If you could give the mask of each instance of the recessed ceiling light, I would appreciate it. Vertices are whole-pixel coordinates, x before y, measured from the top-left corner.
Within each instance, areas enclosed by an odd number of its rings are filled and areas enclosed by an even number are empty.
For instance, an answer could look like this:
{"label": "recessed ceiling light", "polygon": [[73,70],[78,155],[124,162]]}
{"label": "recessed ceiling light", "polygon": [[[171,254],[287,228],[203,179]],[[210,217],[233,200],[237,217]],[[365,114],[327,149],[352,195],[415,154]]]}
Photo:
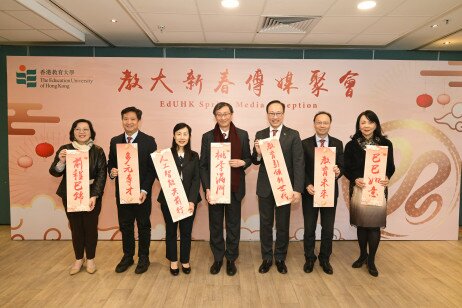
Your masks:
{"label": "recessed ceiling light", "polygon": [[376,1],[361,1],[357,6],[358,9],[362,10],[366,10],[374,8],[376,5]]}
{"label": "recessed ceiling light", "polygon": [[222,0],[221,3],[222,6],[226,8],[235,8],[239,6],[239,1],[237,0]]}
{"label": "recessed ceiling light", "polygon": [[111,19],[111,22],[116,23],[117,21],[117,19]]}
{"label": "recessed ceiling light", "polygon": [[446,41],[442,43],[444,44],[442,45],[448,45],[452,43],[450,41]]}
{"label": "recessed ceiling light", "polygon": [[435,24],[431,25],[431,28],[437,28],[438,26],[438,24]]}

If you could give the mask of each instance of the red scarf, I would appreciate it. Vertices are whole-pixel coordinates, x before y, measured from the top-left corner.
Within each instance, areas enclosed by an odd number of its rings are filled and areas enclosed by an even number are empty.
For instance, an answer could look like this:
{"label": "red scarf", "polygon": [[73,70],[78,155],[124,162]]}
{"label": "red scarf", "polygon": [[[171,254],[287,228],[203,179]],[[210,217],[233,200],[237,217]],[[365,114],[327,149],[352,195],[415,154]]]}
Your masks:
{"label": "red scarf", "polygon": [[[241,159],[242,152],[242,148],[241,143],[235,126],[231,121],[230,128],[228,134],[228,140],[225,140],[221,131],[219,127],[218,123],[216,124],[213,132],[214,136],[214,142],[231,142],[231,159]],[[241,174],[239,168],[231,168],[231,191],[236,193],[239,189],[240,180]]]}

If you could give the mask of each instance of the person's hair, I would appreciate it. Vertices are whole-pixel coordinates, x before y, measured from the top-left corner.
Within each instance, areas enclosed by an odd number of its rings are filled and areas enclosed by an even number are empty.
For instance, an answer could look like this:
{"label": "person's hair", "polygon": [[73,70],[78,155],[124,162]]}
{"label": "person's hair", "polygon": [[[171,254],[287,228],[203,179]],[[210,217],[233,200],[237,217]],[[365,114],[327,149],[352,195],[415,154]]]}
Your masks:
{"label": "person's hair", "polygon": [[276,103],[281,105],[283,109],[283,114],[285,111],[285,104],[278,100],[273,100],[269,102],[266,106],[266,111],[268,114],[269,106]]}
{"label": "person's hair", "polygon": [[139,109],[133,106],[129,107],[124,108],[121,112],[121,116],[123,120],[123,117],[126,113],[133,112],[135,113],[138,120],[141,120],[142,116],[142,111]]}
{"label": "person's hair", "polygon": [[362,116],[364,116],[370,121],[376,124],[376,127],[373,133],[373,137],[377,137],[381,140],[385,139],[387,136],[383,134],[383,132],[381,126],[380,121],[376,113],[370,110],[366,110],[364,111],[358,115],[355,128],[356,128],[355,134],[350,138],[355,139],[363,136],[360,130],[360,120]]}
{"label": "person's hair", "polygon": [[233,114],[233,108],[229,103],[225,102],[220,102],[216,104],[213,110],[213,115],[215,116],[217,111],[222,108],[224,107],[228,107],[229,109],[231,114]]}
{"label": "person's hair", "polygon": [[330,120],[330,122],[332,122],[332,118],[331,114],[325,111],[321,111],[317,112],[314,116],[313,121],[314,123],[315,121],[317,117],[317,116],[322,115],[323,115],[323,114],[328,116]]}
{"label": "person's hair", "polygon": [[73,141],[75,141],[75,137],[74,132],[75,129],[79,123],[87,123],[89,127],[91,133],[91,137],[89,137],[93,140],[95,140],[96,133],[91,122],[92,121],[90,121],[86,119],[79,119],[75,121],[74,121],[72,125],[69,134],[71,143]]}
{"label": "person's hair", "polygon": [[[187,128],[189,134],[189,138],[188,142],[184,147],[185,157],[187,156],[191,158],[192,155],[190,155],[192,151],[191,148],[191,142],[192,130],[190,126],[188,124],[184,123],[179,123],[175,125],[173,129],[173,136],[179,130],[184,129],[182,128]],[[174,136],[172,140],[172,144],[171,148],[172,152],[177,153],[177,149],[178,145],[177,146]]]}

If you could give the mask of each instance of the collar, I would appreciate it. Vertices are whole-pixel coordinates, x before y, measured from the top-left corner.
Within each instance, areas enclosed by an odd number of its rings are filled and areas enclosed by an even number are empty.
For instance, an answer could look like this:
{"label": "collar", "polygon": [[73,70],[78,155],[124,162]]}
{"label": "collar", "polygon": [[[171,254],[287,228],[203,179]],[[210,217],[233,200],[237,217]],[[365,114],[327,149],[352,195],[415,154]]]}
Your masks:
{"label": "collar", "polygon": [[[135,140],[139,132],[139,130],[137,131],[133,134],[130,136],[132,138],[132,142]],[[126,133],[124,133],[125,141],[128,142],[127,137],[129,137]]]}

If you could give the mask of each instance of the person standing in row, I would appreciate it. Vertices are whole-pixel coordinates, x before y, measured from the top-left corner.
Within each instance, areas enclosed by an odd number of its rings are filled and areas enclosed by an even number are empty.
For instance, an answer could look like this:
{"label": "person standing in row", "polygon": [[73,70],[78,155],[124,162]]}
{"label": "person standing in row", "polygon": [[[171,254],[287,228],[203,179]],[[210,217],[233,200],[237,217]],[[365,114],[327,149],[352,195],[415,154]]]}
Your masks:
{"label": "person standing in row", "polygon": [[[136,220],[138,231],[138,254],[139,260],[134,273],[140,274],[146,272],[150,264],[149,257],[149,250],[151,238],[151,226],[150,217],[152,205],[151,196],[152,186],[156,176],[154,166],[150,154],[156,151],[157,147],[156,143],[153,137],[139,131],[139,127],[142,115],[142,111],[134,107],[127,107],[121,111],[122,125],[125,131],[120,135],[113,137],[110,142],[110,148],[108,164],[108,172],[111,179],[116,179],[115,188],[119,225],[120,230],[122,234],[123,256],[115,270],[118,274],[127,270],[134,263],[135,245],[134,224]],[[121,204],[119,194],[117,152],[116,145],[123,143],[137,143],[139,168],[140,194],[139,204]]]}
{"label": "person standing in row", "polygon": [[196,207],[200,200],[199,154],[191,150],[191,127],[185,123],[177,123],[173,129],[173,137],[171,149],[178,170],[189,202],[189,211],[193,215],[176,222],[173,221],[163,190],[160,191],[159,196],[157,200],[160,204],[165,222],[166,234],[166,257],[170,262],[170,272],[173,276],[177,276],[179,272],[177,249],[177,230],[179,225],[180,233],[180,261],[183,273],[188,274],[191,272],[190,260],[191,240],[191,236],[195,214]]}
{"label": "person standing in row", "polygon": [[[287,273],[287,267],[285,263],[286,256],[288,252],[291,203],[295,204],[300,202],[301,193],[304,189],[304,167],[303,150],[300,137],[299,132],[283,125],[285,105],[276,99],[267,104],[266,108],[267,116],[270,127],[257,132],[255,138],[254,147],[252,155],[252,162],[257,165],[260,165],[258,176],[256,193],[258,197],[260,220],[260,229],[261,251],[263,261],[259,269],[259,273],[265,273],[269,271],[274,257],[278,272],[285,274]],[[258,141],[270,137],[279,139],[285,161],[293,189],[293,195],[289,204],[284,205],[277,207],[275,201]],[[276,239],[274,253],[273,252],[273,230],[274,218],[276,218]]]}
{"label": "person standing in row", "polygon": [[[95,256],[98,237],[98,220],[102,204],[102,198],[106,181],[106,157],[103,149],[94,144],[96,134],[90,121],[85,119],[78,119],[72,125],[69,134],[71,143],[61,146],[56,153],[55,158],[49,170],[50,174],[56,177],[63,177],[56,193],[61,197],[68,218],[72,236],[72,241],[76,260],[70,270],[70,275],[77,274],[82,268],[84,261],[84,252],[86,255],[86,271],[92,275],[96,271]],[[88,151],[89,163],[90,189],[90,212],[67,212],[67,203],[66,158],[68,150],[73,150]]]}
{"label": "person standing in row", "polygon": [[[237,270],[235,262],[239,255],[239,249],[241,218],[241,202],[245,195],[245,170],[251,163],[248,132],[236,127],[232,121],[233,117],[233,107],[229,104],[225,102],[221,102],[214,106],[213,112],[216,122],[215,128],[203,134],[202,139],[200,163],[200,172],[202,184],[209,206],[210,245],[214,258],[214,262],[210,269],[210,274],[218,274],[221,270],[224,256],[227,260],[227,266],[226,270],[228,275],[232,276],[236,274]],[[215,204],[210,198],[210,161],[211,163],[210,151],[212,142],[231,142],[231,159],[229,163],[231,168],[231,204]],[[223,237],[223,220],[225,220],[226,230],[226,244]]]}
{"label": "person standing in row", "polygon": [[350,141],[346,144],[344,157],[345,161],[345,176],[350,180],[350,224],[357,227],[357,234],[360,251],[360,256],[352,265],[353,268],[360,268],[366,262],[370,275],[377,277],[378,273],[375,263],[375,258],[381,237],[381,233],[380,229],[386,227],[386,221],[387,209],[386,205],[382,206],[375,206],[359,204],[352,204],[351,199],[355,185],[361,189],[365,187],[364,176],[366,149],[366,145],[388,146],[388,153],[386,167],[386,177],[379,182],[385,187],[385,197],[387,200],[389,181],[395,170],[393,151],[393,146],[390,140],[383,134],[380,122],[378,117],[372,110],[366,110],[357,117],[355,134],[352,136]]}
{"label": "person standing in row", "polygon": [[[330,256],[332,252],[332,244],[337,201],[339,193],[337,180],[342,176],[343,164],[343,144],[340,140],[329,135],[332,119],[331,113],[320,111],[314,116],[313,120],[315,135],[303,140],[302,144],[304,152],[305,164],[305,189],[302,195],[302,203],[304,219],[304,246],[305,262],[303,269],[307,274],[313,271],[314,264],[317,258],[314,252],[316,238],[315,233],[319,214],[321,217],[321,242],[320,251],[318,256],[320,265],[326,274],[333,274],[333,269],[329,261]],[[314,207],[313,205],[315,190],[314,192],[315,147],[336,147],[336,165],[334,166],[335,182],[334,207]]]}

